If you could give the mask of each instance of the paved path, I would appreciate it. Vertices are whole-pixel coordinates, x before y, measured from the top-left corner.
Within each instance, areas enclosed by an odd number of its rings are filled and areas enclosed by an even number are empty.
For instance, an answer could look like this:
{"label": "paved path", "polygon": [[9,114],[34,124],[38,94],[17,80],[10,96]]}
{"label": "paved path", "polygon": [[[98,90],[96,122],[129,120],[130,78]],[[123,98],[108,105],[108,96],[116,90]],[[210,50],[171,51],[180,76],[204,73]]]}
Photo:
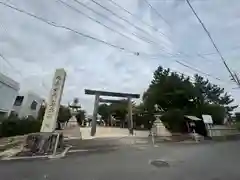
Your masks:
{"label": "paved path", "polygon": [[[80,179],[85,180],[135,180],[133,179],[144,180],[148,179],[155,180],[161,179],[166,180],[239,180],[240,174],[239,168],[240,166],[240,158],[239,154],[240,144],[239,140],[232,142],[227,142],[204,144],[194,144],[186,145],[174,143],[163,144],[157,148],[149,147],[145,149],[140,149],[130,146],[126,146],[122,148],[78,153],[73,153],[67,157],[62,159],[49,160],[5,161],[0,161],[0,169],[1,179],[8,180],[43,180],[47,179],[52,180],[67,180],[65,179],[78,180]],[[166,167],[156,167],[150,164],[150,160],[159,159],[167,162],[170,165]]]}
{"label": "paved path", "polygon": [[[82,128],[76,127],[66,128],[66,129],[62,131],[64,135],[64,136],[68,137],[72,139],[77,139],[81,137],[84,139],[102,138],[113,137],[122,137],[130,135],[128,129],[119,128],[111,127],[104,127],[98,126],[97,128],[96,135],[93,137],[90,136],[91,127],[80,127]],[[147,137],[149,133],[148,131],[134,131],[136,136],[143,137]],[[81,134],[80,132],[81,130]]]}

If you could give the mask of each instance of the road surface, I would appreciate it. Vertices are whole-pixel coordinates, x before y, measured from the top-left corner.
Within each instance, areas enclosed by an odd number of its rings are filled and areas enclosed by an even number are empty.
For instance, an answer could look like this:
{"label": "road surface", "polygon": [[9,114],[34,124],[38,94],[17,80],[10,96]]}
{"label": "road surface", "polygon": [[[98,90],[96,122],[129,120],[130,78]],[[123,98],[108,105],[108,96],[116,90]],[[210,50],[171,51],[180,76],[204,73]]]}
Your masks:
{"label": "road surface", "polygon": [[[189,144],[173,143],[163,144],[158,147],[146,146],[141,147],[129,146],[120,147],[119,149],[105,149],[98,151],[72,153],[63,159],[43,160],[31,160],[1,161],[0,164],[0,175],[2,180],[43,180],[47,179],[52,180],[137,180],[210,180],[240,180],[240,150],[240,141],[231,141],[233,142],[228,142],[201,144]],[[150,160],[159,159],[167,162],[169,166],[165,167],[157,167],[150,164]]]}

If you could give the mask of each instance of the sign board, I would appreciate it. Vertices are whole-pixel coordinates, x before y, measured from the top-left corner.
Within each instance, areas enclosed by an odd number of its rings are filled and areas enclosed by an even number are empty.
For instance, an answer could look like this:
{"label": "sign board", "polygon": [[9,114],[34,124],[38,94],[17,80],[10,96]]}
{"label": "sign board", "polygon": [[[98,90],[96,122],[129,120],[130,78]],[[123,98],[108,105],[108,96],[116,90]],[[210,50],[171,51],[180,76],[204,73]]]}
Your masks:
{"label": "sign board", "polygon": [[43,120],[41,130],[41,132],[52,132],[54,131],[56,127],[56,123],[59,110],[60,104],[61,99],[65,81],[66,75],[66,73],[64,69],[57,69],[54,76],[53,80],[52,87],[47,103],[47,105]]}
{"label": "sign board", "polygon": [[211,115],[202,115],[203,120],[205,124],[213,124],[213,121]]}

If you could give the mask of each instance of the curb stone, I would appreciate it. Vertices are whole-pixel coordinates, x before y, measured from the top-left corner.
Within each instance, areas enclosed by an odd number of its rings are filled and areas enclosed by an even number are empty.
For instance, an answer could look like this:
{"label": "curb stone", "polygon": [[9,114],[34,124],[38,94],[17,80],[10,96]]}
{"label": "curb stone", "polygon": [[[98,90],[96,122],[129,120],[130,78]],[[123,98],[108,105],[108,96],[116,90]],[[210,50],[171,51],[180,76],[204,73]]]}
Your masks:
{"label": "curb stone", "polygon": [[69,147],[66,147],[62,153],[54,155],[44,155],[32,156],[28,156],[16,157],[15,155],[21,151],[19,151],[20,149],[13,154],[10,155],[2,158],[1,160],[5,161],[16,160],[21,160],[36,159],[59,159],[65,157],[67,153],[71,147],[72,146],[67,146]]}

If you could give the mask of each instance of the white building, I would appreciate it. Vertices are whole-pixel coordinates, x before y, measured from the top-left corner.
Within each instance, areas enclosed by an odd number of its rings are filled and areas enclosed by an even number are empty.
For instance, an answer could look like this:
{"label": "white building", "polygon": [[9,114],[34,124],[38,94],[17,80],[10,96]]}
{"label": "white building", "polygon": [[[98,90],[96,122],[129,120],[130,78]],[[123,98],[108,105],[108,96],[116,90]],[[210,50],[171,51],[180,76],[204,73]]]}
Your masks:
{"label": "white building", "polygon": [[37,118],[39,110],[43,102],[43,99],[39,96],[32,92],[28,92],[24,93],[20,93],[16,98],[15,103],[14,101],[13,111],[21,118],[29,116],[34,116],[32,117]]}
{"label": "white building", "polygon": [[4,75],[0,73],[0,117],[7,116],[11,113],[12,107],[17,95],[18,95],[18,90],[19,92],[20,87],[19,83]]}

